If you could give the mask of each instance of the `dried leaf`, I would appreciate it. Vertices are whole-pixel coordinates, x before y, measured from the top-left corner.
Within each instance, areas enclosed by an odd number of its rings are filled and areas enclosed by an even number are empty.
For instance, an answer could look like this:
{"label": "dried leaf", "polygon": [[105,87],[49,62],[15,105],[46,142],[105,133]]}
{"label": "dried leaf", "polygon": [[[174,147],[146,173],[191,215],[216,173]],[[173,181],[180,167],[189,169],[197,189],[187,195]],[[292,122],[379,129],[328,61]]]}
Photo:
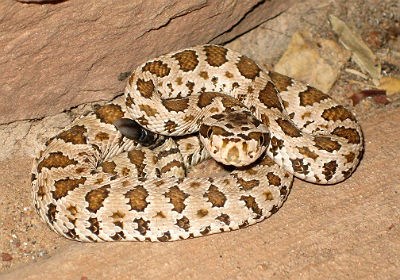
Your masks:
{"label": "dried leaf", "polygon": [[386,91],[384,90],[373,89],[369,90],[363,90],[359,92],[355,93],[351,96],[352,102],[353,100],[353,105],[360,103],[363,99],[370,98],[376,103],[379,104],[383,104],[385,105],[390,103],[390,102],[387,98]]}
{"label": "dried leaf", "polygon": [[342,21],[336,17],[330,14],[330,20],[332,27],[333,31],[338,35],[339,41],[343,44],[345,48],[349,49],[352,53],[352,57],[355,63],[359,66],[362,71],[367,73],[375,80],[379,80],[381,77],[381,65],[376,57],[366,44],[363,41],[358,34],[356,34]]}

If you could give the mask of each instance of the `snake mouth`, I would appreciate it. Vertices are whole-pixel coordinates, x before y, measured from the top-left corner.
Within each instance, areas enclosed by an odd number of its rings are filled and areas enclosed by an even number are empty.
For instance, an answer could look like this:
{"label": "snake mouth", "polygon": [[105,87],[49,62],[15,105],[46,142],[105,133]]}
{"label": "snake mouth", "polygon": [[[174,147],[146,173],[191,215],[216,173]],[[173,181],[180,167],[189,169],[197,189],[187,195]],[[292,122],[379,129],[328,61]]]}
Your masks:
{"label": "snake mouth", "polygon": [[223,139],[215,136],[207,139],[201,139],[206,148],[210,153],[213,158],[217,161],[225,165],[231,165],[236,167],[240,167],[249,165],[258,159],[265,150],[267,146],[259,146],[260,142],[253,139],[247,140],[240,139],[236,138],[232,139],[232,138]]}

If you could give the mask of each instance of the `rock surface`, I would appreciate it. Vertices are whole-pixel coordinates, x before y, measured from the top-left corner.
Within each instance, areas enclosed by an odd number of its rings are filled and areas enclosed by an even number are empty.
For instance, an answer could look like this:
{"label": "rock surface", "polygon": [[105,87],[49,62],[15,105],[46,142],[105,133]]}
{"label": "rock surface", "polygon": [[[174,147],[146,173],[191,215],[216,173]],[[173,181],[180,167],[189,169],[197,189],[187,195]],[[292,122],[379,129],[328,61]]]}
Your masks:
{"label": "rock surface", "polygon": [[114,2],[81,0],[73,1],[51,1],[47,4],[42,1],[24,1],[30,4],[7,0],[0,2],[0,11],[6,11],[1,15],[0,26],[0,74],[0,124],[17,120],[37,118],[54,114],[86,102],[110,99],[123,90],[125,82],[118,79],[120,74],[130,71],[150,57],[181,48],[207,42],[221,43],[251,29],[289,7],[294,0],[286,1],[262,1],[258,0],[240,1],[197,0],[189,1],[165,0],[149,1],[143,0]]}

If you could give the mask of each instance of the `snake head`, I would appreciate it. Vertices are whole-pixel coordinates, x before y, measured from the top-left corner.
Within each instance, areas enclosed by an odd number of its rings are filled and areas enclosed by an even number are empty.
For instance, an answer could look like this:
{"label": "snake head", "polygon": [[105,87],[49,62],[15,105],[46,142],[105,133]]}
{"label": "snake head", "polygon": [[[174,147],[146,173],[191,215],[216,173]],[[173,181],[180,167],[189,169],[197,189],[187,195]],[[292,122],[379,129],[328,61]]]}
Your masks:
{"label": "snake head", "polygon": [[114,122],[114,126],[119,130],[122,135],[127,138],[133,140],[137,143],[147,147],[155,144],[158,139],[158,135],[142,127],[135,121],[131,119],[125,118],[120,118]]}
{"label": "snake head", "polygon": [[226,165],[241,166],[246,166],[257,160],[265,150],[269,143],[270,139],[270,135],[266,126],[247,111],[241,111],[237,112],[221,113],[204,119],[199,131],[201,141],[214,159]]}

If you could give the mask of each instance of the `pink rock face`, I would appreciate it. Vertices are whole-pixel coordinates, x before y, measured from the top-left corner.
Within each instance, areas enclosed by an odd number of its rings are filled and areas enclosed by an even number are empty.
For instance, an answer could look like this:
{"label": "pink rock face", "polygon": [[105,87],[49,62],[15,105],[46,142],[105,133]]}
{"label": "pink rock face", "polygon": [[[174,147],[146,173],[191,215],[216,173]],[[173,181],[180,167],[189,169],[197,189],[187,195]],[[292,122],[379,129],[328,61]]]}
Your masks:
{"label": "pink rock face", "polygon": [[0,10],[5,11],[0,22],[0,74],[0,124],[16,120],[36,118],[54,114],[74,106],[91,101],[106,100],[123,91],[125,82],[118,79],[119,74],[134,69],[137,65],[154,56],[180,48],[207,42],[222,43],[254,27],[288,7],[294,1],[269,1],[259,4],[257,0],[245,1],[205,1],[201,0],[189,1],[148,1],[142,0],[113,3],[81,0],[73,1],[56,1],[22,0],[20,1],[0,1]]}

